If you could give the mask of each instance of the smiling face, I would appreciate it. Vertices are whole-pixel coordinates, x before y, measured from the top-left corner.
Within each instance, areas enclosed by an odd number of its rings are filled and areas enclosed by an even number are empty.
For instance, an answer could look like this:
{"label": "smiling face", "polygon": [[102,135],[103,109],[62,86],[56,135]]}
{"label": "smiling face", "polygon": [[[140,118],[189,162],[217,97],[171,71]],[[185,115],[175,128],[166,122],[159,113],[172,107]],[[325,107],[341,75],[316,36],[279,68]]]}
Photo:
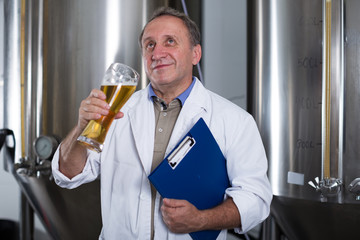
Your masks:
{"label": "smiling face", "polygon": [[175,91],[179,94],[183,92],[192,82],[192,73],[193,65],[196,65],[199,61],[201,57],[201,49],[200,45],[192,46],[190,42],[189,32],[182,20],[173,16],[164,15],[156,18],[147,24],[141,41],[142,49],[142,54],[145,66],[145,70],[155,92],[158,91],[165,95],[167,91],[173,92]]}

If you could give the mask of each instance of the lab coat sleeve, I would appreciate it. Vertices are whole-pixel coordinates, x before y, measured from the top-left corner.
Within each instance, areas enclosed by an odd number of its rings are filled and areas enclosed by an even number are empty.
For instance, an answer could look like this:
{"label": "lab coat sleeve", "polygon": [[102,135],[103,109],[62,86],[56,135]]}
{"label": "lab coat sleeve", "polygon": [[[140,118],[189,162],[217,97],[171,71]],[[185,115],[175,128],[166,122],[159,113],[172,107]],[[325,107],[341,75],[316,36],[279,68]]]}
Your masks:
{"label": "lab coat sleeve", "polygon": [[71,189],[75,188],[81,185],[95,180],[98,176],[100,172],[100,163],[99,165],[100,154],[88,150],[88,157],[86,163],[82,172],[74,177],[70,179],[63,174],[59,170],[59,152],[60,146],[59,146],[53,157],[52,164],[52,174],[54,178],[56,184],[61,187]]}
{"label": "lab coat sleeve", "polygon": [[269,215],[270,209],[270,205],[272,198],[272,193],[269,181],[267,175],[267,159],[261,138],[255,122],[251,115],[247,115],[240,121],[233,122],[233,126],[229,128],[227,133],[230,138],[226,141],[230,141],[228,150],[226,152],[227,166],[229,178],[231,186],[226,191],[227,196],[232,198],[239,211],[241,218],[241,227],[234,230],[239,233],[246,232],[261,222]]}

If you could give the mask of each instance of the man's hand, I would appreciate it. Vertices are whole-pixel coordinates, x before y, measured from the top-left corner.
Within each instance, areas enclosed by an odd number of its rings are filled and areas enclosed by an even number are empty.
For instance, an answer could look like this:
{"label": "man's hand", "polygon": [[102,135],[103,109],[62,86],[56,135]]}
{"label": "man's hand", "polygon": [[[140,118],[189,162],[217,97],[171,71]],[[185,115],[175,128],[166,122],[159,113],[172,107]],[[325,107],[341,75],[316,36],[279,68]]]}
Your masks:
{"label": "man's hand", "polygon": [[241,219],[240,214],[232,198],[228,198],[223,202],[214,208],[203,210],[199,210],[192,204],[185,200],[164,199],[161,209],[163,220],[169,229],[169,230],[175,233],[187,233],[205,230],[217,230],[241,227]]}
{"label": "man's hand", "polygon": [[165,223],[171,232],[178,233],[187,233],[196,231],[200,231],[205,224],[204,221],[207,220],[203,218],[201,211],[197,209],[194,205],[185,200],[167,199],[163,199],[163,204],[161,208],[163,219]]}
{"label": "man's hand", "polygon": [[[87,98],[82,101],[79,110],[78,128],[82,130],[83,130],[89,121],[98,119],[103,115],[107,115],[109,112],[110,107],[106,101],[106,97],[105,93],[98,89],[93,89]],[[120,112],[115,115],[115,119],[118,119],[123,117],[124,116],[122,112]]]}

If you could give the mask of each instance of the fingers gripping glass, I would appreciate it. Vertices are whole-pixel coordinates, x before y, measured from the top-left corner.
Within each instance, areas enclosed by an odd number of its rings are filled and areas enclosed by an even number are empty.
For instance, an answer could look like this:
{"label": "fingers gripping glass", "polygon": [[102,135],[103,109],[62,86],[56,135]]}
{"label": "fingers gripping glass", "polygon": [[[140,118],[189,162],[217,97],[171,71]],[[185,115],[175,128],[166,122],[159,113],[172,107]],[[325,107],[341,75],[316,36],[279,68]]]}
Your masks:
{"label": "fingers gripping glass", "polygon": [[120,110],[121,108],[135,91],[139,78],[139,74],[135,70],[128,66],[123,64],[117,63],[112,63],[106,72],[101,85],[101,89],[106,95],[106,101],[110,107],[109,114],[100,118],[96,120],[91,120],[85,128],[81,135],[77,139],[79,143],[94,151],[98,152],[102,151],[104,141],[109,128],[115,116]]}

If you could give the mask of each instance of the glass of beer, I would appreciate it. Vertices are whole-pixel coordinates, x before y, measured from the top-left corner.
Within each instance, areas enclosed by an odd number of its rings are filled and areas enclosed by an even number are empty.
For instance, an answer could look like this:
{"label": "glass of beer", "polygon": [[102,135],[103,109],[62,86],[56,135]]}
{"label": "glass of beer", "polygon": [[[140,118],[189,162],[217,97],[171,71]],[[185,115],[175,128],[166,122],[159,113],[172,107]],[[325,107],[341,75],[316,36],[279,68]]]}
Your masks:
{"label": "glass of beer", "polygon": [[101,152],[102,150],[104,141],[109,128],[116,114],[119,112],[121,108],[135,91],[139,78],[139,74],[135,70],[128,66],[120,63],[112,63],[106,72],[101,85],[101,89],[106,95],[106,102],[110,105],[109,114],[100,118],[96,120],[91,120],[85,128],[80,136],[78,137],[77,141],[81,144],[88,148],[97,152]]}

